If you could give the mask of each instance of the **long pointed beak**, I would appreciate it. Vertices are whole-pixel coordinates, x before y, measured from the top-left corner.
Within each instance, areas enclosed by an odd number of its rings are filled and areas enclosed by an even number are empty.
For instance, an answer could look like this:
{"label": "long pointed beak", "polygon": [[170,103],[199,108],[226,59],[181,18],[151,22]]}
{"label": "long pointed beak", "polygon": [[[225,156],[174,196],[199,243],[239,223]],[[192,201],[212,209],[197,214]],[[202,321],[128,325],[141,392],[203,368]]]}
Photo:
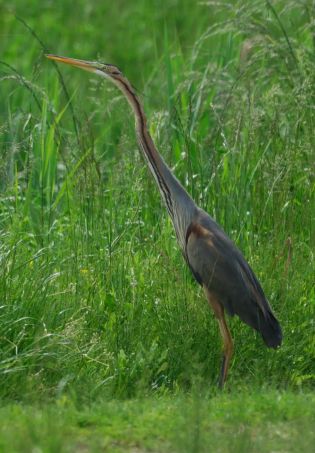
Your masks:
{"label": "long pointed beak", "polygon": [[98,69],[94,67],[95,63],[87,61],[76,59],[60,56],[59,56],[52,54],[45,54],[45,56],[49,59],[59,62],[71,65],[91,72],[94,72]]}

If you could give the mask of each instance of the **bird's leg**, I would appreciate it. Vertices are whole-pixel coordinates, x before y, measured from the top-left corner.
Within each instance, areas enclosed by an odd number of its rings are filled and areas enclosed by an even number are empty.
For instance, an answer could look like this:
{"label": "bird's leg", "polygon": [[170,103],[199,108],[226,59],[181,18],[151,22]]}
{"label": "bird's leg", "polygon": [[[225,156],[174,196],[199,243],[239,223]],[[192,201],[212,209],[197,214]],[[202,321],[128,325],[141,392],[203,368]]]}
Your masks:
{"label": "bird's leg", "polygon": [[233,354],[233,341],[225,319],[224,309],[211,292],[204,285],[204,291],[207,299],[214,312],[215,316],[218,320],[220,332],[223,340],[223,347],[224,345],[223,354],[223,358],[219,380],[219,387],[223,389],[227,375],[231,358]]}
{"label": "bird's leg", "polygon": [[219,381],[219,387],[223,389],[227,375],[230,363],[231,358],[233,354],[233,341],[229,330],[226,322],[223,307],[222,309],[222,317],[218,319],[220,331],[223,338],[224,346],[224,352],[223,356],[220,376]]}

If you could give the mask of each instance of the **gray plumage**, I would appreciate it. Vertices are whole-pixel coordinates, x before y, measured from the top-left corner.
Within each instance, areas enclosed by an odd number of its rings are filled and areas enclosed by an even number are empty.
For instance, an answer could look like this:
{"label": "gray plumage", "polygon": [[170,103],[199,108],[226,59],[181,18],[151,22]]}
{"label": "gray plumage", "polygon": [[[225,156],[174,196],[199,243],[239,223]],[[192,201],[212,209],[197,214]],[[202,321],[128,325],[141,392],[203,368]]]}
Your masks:
{"label": "gray plumage", "polygon": [[266,298],[259,282],[251,268],[240,251],[213,219],[203,210],[198,209],[195,217],[188,229],[186,235],[186,245],[185,256],[188,264],[195,278],[200,285],[204,284],[218,299],[229,315],[238,315],[242,321],[261,333],[263,339],[267,346],[275,348],[280,346],[282,338],[281,328]]}

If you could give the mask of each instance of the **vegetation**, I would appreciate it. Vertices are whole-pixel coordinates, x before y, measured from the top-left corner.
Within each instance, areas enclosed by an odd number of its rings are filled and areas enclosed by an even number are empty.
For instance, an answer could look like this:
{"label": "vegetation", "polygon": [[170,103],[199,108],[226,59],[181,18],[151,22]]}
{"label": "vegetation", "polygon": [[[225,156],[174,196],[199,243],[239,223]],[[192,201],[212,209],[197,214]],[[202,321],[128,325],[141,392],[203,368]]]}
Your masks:
{"label": "vegetation", "polygon": [[128,452],[180,452],[234,452],[238,453],[251,452],[292,451],[312,452],[315,438],[314,427],[314,406],[315,402],[313,393],[299,394],[288,392],[280,393],[270,390],[214,395],[209,398],[202,398],[196,394],[192,397],[182,396],[98,402],[86,407],[78,407],[66,398],[61,399],[55,404],[43,407],[12,405],[0,409],[1,428],[0,447],[4,451],[40,451],[65,452],[89,451],[94,452],[107,451],[115,453]]}
{"label": "vegetation", "polygon": [[[143,423],[143,438],[133,434],[117,448],[165,449],[184,444],[188,451],[206,451],[210,437],[228,451],[231,426],[259,451],[274,451],[278,442],[287,451],[297,443],[314,441],[310,436],[279,437],[277,429],[287,434],[287,425],[310,427],[315,377],[315,256],[315,166],[314,104],[315,76],[314,4],[310,1],[274,1],[192,2],[188,0],[116,2],[95,1],[55,2],[30,0],[26,11],[24,1],[16,0],[0,7],[1,42],[0,105],[1,156],[0,165],[0,397],[2,401],[3,443],[8,446],[20,428],[22,437],[16,437],[15,449],[23,450],[23,433],[29,432],[29,448],[39,443],[45,451],[61,451],[41,432],[42,423],[59,431],[57,416],[66,423],[55,441],[75,448],[75,425],[82,434],[83,450],[94,432],[111,436],[108,445],[95,441],[95,448],[113,448],[126,424]],[[117,64],[142,94],[152,134],[161,153],[196,201],[222,225],[242,250],[256,272],[284,330],[284,344],[277,352],[265,348],[260,337],[237,319],[229,319],[236,347],[226,392],[221,395],[214,390],[220,364],[221,346],[218,328],[201,291],[183,263],[166,210],[137,148],[132,117],[120,92],[104,81],[72,68],[56,66],[42,56],[47,52],[86,59],[97,59]],[[189,423],[189,407],[199,408],[204,417],[196,418],[203,437],[199,446],[183,440],[177,444],[184,423]],[[22,430],[34,411],[38,427]],[[103,420],[114,411],[112,430]],[[152,411],[152,423],[143,422]],[[260,440],[270,434],[270,444]],[[150,445],[144,438],[158,439]]]}

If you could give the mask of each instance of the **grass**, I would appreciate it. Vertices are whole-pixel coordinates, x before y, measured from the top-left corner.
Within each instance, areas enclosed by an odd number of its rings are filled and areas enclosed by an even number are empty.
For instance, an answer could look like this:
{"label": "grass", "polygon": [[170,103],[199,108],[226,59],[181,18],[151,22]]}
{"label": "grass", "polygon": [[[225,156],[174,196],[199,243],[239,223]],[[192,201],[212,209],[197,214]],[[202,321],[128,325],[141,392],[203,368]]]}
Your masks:
{"label": "grass", "polygon": [[[82,434],[82,449],[98,449],[105,429],[110,448],[139,448],[132,429],[130,444],[123,434],[123,417],[142,426],[143,418],[156,411],[151,424],[143,426],[141,449],[183,449],[187,439],[183,423],[190,424],[190,408],[204,414],[206,427],[199,423],[202,434],[200,446],[187,443],[187,451],[206,451],[211,438],[227,451],[231,442],[253,442],[257,451],[275,451],[278,442],[285,449],[313,441],[311,429],[301,436],[299,426],[310,427],[315,373],[314,198],[314,74],[313,5],[309,2],[235,1],[233,9],[225,2],[124,2],[78,2],[74,11],[68,2],[43,2],[39,21],[38,2],[30,1],[26,12],[24,2],[17,0],[1,7],[0,117],[1,145],[0,174],[0,377],[1,419],[8,424],[1,438],[8,446],[17,431],[16,451],[27,437],[31,449],[38,444],[45,451],[56,451],[53,441],[73,449]],[[54,66],[42,57],[46,51],[87,59],[96,58],[118,64],[141,93],[150,126],[150,131],[161,153],[196,201],[216,219],[239,246],[257,274],[284,330],[284,344],[278,351],[267,350],[258,336],[236,318],[229,321],[236,345],[226,394],[209,396],[219,371],[221,347],[217,324],[209,312],[203,296],[183,262],[166,211],[137,148],[132,118],[124,100],[112,85],[74,69]],[[100,415],[100,424],[76,427],[81,414],[92,420],[94,412]],[[56,436],[48,437],[39,420],[49,428],[56,419]],[[102,415],[118,410],[111,428]],[[165,407],[175,415],[157,422]],[[227,420],[218,409],[227,406],[226,414],[235,413],[235,418]],[[268,416],[276,427],[265,446],[270,426]],[[194,394],[196,387],[206,394],[205,401]],[[242,429],[242,412],[250,427]],[[234,439],[229,428],[234,425],[238,435]],[[37,423],[27,421],[34,410]],[[292,407],[292,419],[283,417]],[[292,435],[285,436],[293,425]]]}
{"label": "grass", "polygon": [[87,407],[78,407],[66,398],[59,399],[56,404],[42,407],[11,405],[0,410],[1,426],[1,438],[0,445],[4,452],[13,447],[17,451],[72,451],[149,452],[210,452],[245,452],[295,451],[312,452],[314,443],[314,394],[269,391],[263,390],[247,392],[242,389],[239,394],[229,395],[215,394],[211,397],[168,396],[115,402],[99,402]]}

